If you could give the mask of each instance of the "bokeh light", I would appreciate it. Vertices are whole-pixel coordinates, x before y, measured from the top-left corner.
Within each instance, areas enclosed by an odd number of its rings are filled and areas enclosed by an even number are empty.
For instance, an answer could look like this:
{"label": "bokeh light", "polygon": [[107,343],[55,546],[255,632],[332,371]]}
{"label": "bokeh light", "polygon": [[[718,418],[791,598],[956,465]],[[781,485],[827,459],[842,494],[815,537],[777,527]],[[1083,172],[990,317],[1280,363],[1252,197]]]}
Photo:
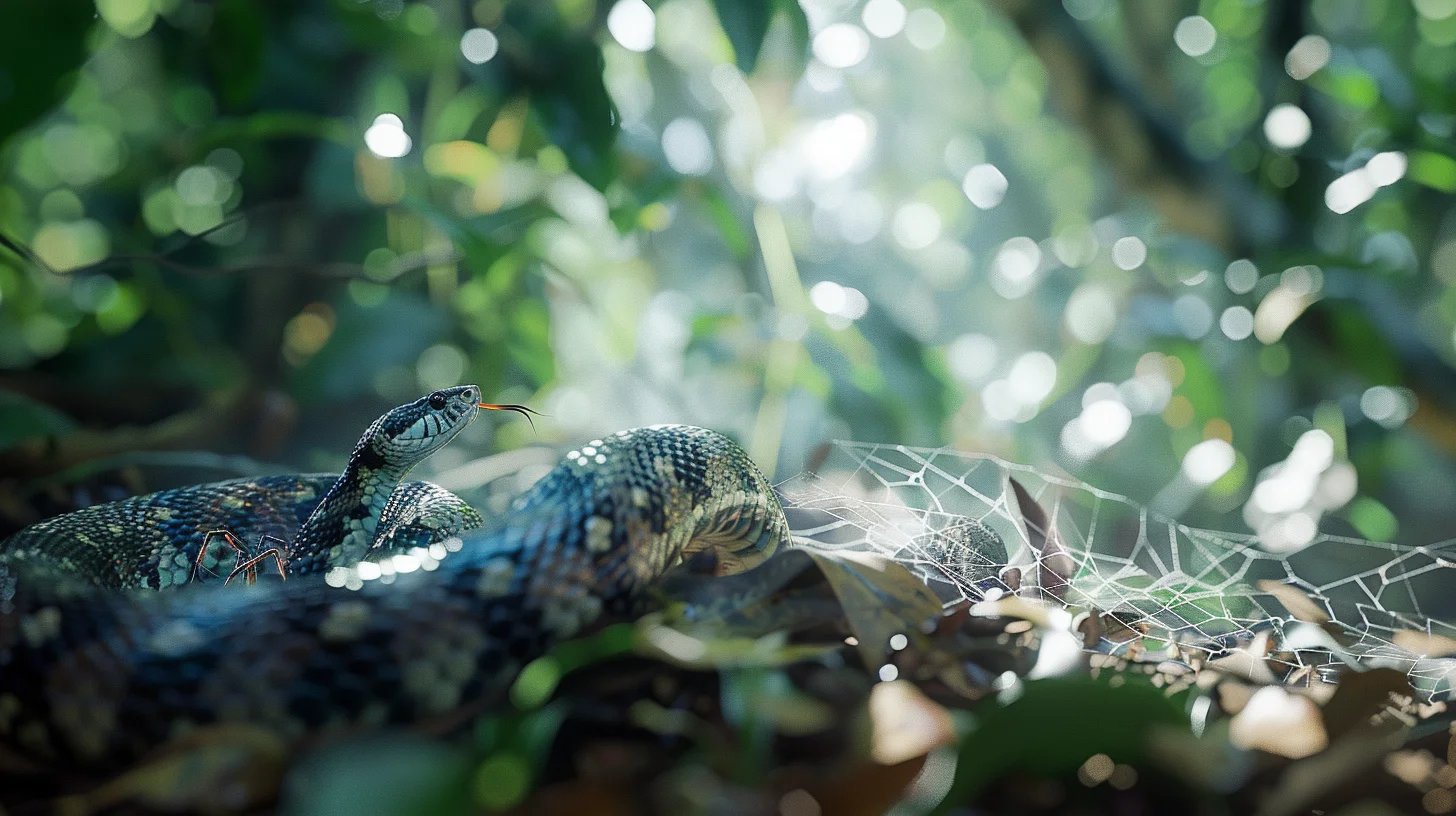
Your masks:
{"label": "bokeh light", "polygon": [[962,183],[962,189],[969,200],[980,209],[989,210],[1000,204],[1005,196],[1009,186],[1008,178],[993,164],[979,164],[972,167],[967,171]]}
{"label": "bokeh light", "polygon": [[1328,64],[1332,53],[1330,43],[1323,37],[1316,34],[1309,34],[1300,38],[1286,55],[1285,68],[1289,76],[1297,80],[1306,80]]}
{"label": "bokeh light", "polygon": [[846,23],[836,23],[825,28],[813,38],[813,53],[821,62],[832,68],[850,68],[862,62],[869,53],[870,41],[864,30],[852,24]]}
{"label": "bokeh light", "polygon": [[1211,52],[1217,40],[1217,33],[1213,25],[1207,18],[1197,15],[1186,17],[1179,21],[1174,30],[1174,40],[1178,48],[1188,56],[1199,57]]}
{"label": "bokeh light", "polygon": [[1263,130],[1266,138],[1273,147],[1289,150],[1299,148],[1309,140],[1312,132],[1311,122],[1307,114],[1297,106],[1285,103],[1276,106],[1269,111],[1264,121]]}
{"label": "bokeh light", "polygon": [[905,23],[905,36],[914,47],[923,50],[930,50],[935,48],[946,38],[947,26],[941,15],[931,8],[921,7],[910,12]]}
{"label": "bokeh light", "polygon": [[378,115],[364,135],[365,144],[372,153],[383,158],[399,158],[409,154],[413,141],[405,131],[400,117],[390,112]]}
{"label": "bokeh light", "polygon": [[652,9],[642,0],[617,0],[607,17],[607,27],[612,36],[622,47],[635,52],[645,52],[650,50],[656,45],[656,16]]}
{"label": "bokeh light", "polygon": [[898,34],[904,29],[907,19],[908,13],[904,5],[898,0],[869,0],[865,5],[862,12],[862,21],[866,30],[871,34],[880,38],[890,38]]}
{"label": "bokeh light", "polygon": [[683,117],[671,121],[663,130],[661,139],[663,151],[670,166],[676,171],[685,175],[700,176],[709,172],[714,164],[712,143],[703,124],[694,118]]}
{"label": "bokeh light", "polygon": [[483,28],[474,28],[465,32],[460,38],[460,50],[465,59],[474,64],[483,64],[494,58],[499,50],[499,40],[490,30]]}

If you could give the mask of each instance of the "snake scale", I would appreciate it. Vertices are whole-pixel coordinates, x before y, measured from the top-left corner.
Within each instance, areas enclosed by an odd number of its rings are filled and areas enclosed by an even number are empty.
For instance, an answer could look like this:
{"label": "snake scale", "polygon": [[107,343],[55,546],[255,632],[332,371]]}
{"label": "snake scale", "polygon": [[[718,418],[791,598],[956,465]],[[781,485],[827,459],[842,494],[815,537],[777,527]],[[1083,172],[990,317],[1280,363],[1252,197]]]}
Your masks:
{"label": "snake scale", "polygon": [[[501,692],[525,663],[604,617],[628,615],[639,608],[644,589],[692,552],[712,550],[720,574],[738,573],[761,562],[789,537],[786,519],[771,486],[738,445],[716,432],[683,425],[625,430],[572,451],[502,516],[485,521],[444,489],[421,482],[399,483],[410,466],[449,440],[477,414],[478,388],[461,385],[390,411],[366,432],[342,477],[292,476],[184,487],[80,511],[32,526],[0,545],[0,749],[40,766],[103,770],[123,766],[190,732],[213,725],[248,724],[292,741],[391,725],[424,722]],[[265,533],[284,539],[279,558],[288,580],[226,586],[208,575],[248,555],[212,543],[205,557],[197,555],[207,533],[223,526],[249,545]]]}

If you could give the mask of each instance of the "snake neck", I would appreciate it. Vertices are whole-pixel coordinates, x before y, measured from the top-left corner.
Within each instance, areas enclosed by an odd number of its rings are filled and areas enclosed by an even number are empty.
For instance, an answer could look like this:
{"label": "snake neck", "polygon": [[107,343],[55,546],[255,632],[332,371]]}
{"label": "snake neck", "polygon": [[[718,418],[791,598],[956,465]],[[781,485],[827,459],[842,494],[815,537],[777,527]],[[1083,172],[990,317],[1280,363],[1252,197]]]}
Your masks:
{"label": "snake neck", "polygon": [[348,466],[300,528],[294,540],[289,557],[291,573],[302,574],[320,571],[331,565],[353,563],[363,558],[373,544],[384,512],[394,491],[407,474],[412,463],[403,465],[387,461],[369,446],[370,433],[366,434],[350,458]]}

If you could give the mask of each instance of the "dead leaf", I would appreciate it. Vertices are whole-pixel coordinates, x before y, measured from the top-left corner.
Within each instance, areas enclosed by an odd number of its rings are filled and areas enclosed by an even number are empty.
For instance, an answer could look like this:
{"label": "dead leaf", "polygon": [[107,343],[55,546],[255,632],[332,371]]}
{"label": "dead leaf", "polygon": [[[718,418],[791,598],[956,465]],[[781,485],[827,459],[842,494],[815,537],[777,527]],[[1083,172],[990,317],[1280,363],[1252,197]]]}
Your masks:
{"label": "dead leaf", "polygon": [[1292,615],[1298,620],[1321,625],[1328,623],[1331,619],[1327,611],[1302,590],[1295,586],[1284,582],[1271,580],[1259,580],[1256,584],[1257,589],[1274,597]]}
{"label": "dead leaf", "polygon": [[1329,743],[1329,736],[1320,717],[1320,711],[1309,698],[1294,694],[1279,686],[1266,686],[1257,690],[1230,723],[1229,740],[1235,746],[1247,749],[1255,749],[1295,759],[1310,756],[1324,749]]}
{"label": "dead leaf", "polygon": [[1398,646],[1418,655],[1426,657],[1441,657],[1456,656],[1456,639],[1440,635],[1410,630],[1397,630],[1393,636],[1393,642]]}
{"label": "dead leaf", "polygon": [[943,707],[931,700],[913,684],[903,680],[875,684],[871,692],[868,704],[873,733],[871,755],[876,762],[885,765],[894,765],[925,754],[936,748],[956,743],[956,736],[950,715]]}
{"label": "dead leaf", "polygon": [[926,764],[925,756],[920,756],[892,766],[870,763],[853,767],[839,777],[824,783],[807,786],[806,789],[820,806],[820,813],[838,816],[880,816],[894,807],[902,798],[905,792]]}
{"label": "dead leaf", "polygon": [[[1038,580],[1040,587],[1057,599],[1065,602],[1066,596],[1077,569],[1076,562],[1062,541],[1053,519],[1049,519],[1045,510],[1015,478],[1007,477],[1019,506],[1031,548],[1038,553]],[[1058,508],[1054,506],[1053,517]]]}
{"label": "dead leaf", "polygon": [[1263,796],[1256,816],[1287,816],[1310,812],[1309,807],[1330,793],[1332,787],[1341,781],[1356,778],[1377,768],[1384,757],[1401,745],[1404,735],[1400,729],[1388,728],[1383,730],[1366,728],[1338,739],[1324,751],[1292,764],[1283,774],[1277,785]]}
{"label": "dead leaf", "polygon": [[686,631],[658,623],[659,618],[647,617],[638,626],[634,649],[636,653],[672,664],[695,670],[712,670],[743,667],[780,667],[818,658],[841,648],[841,644],[788,644],[786,632],[775,632],[759,637],[737,637],[722,634],[714,628],[708,627],[706,637],[697,637],[692,629]]}
{"label": "dead leaf", "polygon": [[873,670],[885,662],[891,636],[901,633],[912,639],[919,639],[921,624],[941,616],[941,602],[923,582],[902,565],[875,554],[807,550],[828,580],[858,641],[858,649],[866,666]]}
{"label": "dead leaf", "polygon": [[1362,672],[1349,672],[1344,674],[1335,692],[1323,709],[1324,724],[1332,735],[1339,736],[1359,726],[1369,723],[1390,708],[1395,697],[1409,698],[1415,695],[1405,672],[1387,668],[1378,668]]}
{"label": "dead leaf", "polygon": [[90,792],[60,800],[57,810],[72,816],[104,812],[132,802],[160,810],[208,813],[232,813],[251,810],[276,797],[288,754],[286,744],[273,732],[254,726],[231,724],[202,727],[170,742],[142,764],[115,777]]}

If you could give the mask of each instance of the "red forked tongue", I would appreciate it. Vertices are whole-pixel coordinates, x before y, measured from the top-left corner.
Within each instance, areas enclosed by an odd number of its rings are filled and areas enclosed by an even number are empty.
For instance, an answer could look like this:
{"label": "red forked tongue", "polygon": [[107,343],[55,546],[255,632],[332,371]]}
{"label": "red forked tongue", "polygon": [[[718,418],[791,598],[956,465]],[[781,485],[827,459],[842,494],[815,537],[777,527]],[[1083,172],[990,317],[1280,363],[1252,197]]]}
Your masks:
{"label": "red forked tongue", "polygon": [[523,405],[515,404],[491,404],[482,402],[477,404],[477,408],[500,411],[511,411],[519,413],[526,417],[534,432],[534,423],[531,418],[532,413],[539,416],[547,416]]}

